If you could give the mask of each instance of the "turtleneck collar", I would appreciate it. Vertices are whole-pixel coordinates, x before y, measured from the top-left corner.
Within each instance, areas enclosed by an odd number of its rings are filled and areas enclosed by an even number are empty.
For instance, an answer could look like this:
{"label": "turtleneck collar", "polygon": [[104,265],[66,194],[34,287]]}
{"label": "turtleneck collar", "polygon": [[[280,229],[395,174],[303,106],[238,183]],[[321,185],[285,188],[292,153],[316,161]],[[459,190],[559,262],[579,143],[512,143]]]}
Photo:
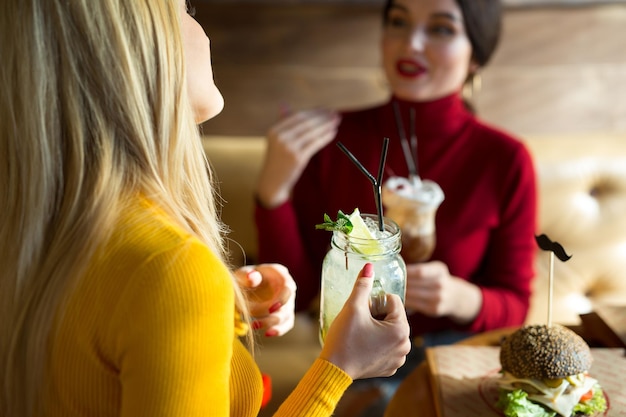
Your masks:
{"label": "turtleneck collar", "polygon": [[413,109],[415,117],[415,134],[422,140],[434,139],[453,136],[463,128],[468,120],[474,117],[466,108],[459,93],[455,93],[435,100],[417,102],[404,100],[392,95],[388,105],[395,121],[394,101],[396,102],[407,137],[410,131],[410,109]]}

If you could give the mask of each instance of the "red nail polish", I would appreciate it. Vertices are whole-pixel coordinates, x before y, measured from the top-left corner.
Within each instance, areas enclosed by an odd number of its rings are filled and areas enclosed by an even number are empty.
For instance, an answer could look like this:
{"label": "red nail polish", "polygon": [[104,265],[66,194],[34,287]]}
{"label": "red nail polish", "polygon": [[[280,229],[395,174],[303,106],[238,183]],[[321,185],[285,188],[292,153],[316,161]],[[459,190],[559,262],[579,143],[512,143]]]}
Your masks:
{"label": "red nail polish", "polygon": [[366,263],[364,267],[362,276],[370,278],[374,276],[374,269],[373,264],[369,263]]}
{"label": "red nail polish", "polygon": [[273,305],[269,307],[269,313],[271,314],[278,310],[282,307],[282,303],[281,302],[277,302],[273,304]]}
{"label": "red nail polish", "polygon": [[274,337],[278,335],[278,332],[275,330],[268,330],[265,334],[266,337]]}
{"label": "red nail polish", "polygon": [[263,327],[263,324],[259,321],[253,321],[252,324],[253,329],[257,330]]}

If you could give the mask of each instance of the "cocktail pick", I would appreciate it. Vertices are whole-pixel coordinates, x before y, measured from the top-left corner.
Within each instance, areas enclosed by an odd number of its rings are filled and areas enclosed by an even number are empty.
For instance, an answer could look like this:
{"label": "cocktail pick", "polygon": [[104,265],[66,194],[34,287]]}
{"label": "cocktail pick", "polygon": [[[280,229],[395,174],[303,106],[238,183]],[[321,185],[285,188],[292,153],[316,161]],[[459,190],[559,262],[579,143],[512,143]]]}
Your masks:
{"label": "cocktail pick", "polygon": [[379,230],[384,232],[384,226],[382,204],[381,193],[382,195],[382,179],[387,153],[389,138],[383,138],[383,146],[379,163],[377,177],[374,177],[350,151],[339,141],[337,145],[350,159],[368,179],[369,179],[373,186],[376,205],[377,209]]}
{"label": "cocktail pick", "polygon": [[542,250],[550,252],[549,277],[548,307],[548,326],[551,326],[552,322],[553,286],[554,288],[554,258],[555,254],[562,262],[568,261],[571,257],[571,255],[567,255],[563,247],[557,242],[551,240],[545,233],[534,237],[538,245]]}

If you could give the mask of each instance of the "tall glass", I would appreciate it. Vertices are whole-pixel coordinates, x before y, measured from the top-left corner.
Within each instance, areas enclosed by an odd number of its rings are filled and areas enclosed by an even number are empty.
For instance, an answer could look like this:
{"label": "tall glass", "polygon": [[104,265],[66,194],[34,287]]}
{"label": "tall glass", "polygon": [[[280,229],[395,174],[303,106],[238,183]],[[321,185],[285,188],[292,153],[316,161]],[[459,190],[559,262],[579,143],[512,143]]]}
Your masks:
{"label": "tall glass", "polygon": [[[406,265],[399,253],[401,248],[401,236],[400,229],[397,224],[388,218],[384,218],[384,231],[375,239],[376,243],[380,248],[380,253],[374,255],[363,252],[371,252],[363,248],[372,248],[371,240],[352,237],[342,232],[334,231],[331,240],[331,247],[324,259],[322,269],[320,309],[320,340],[322,344],[330,326],[352,291],[356,279],[363,266],[368,262],[373,264],[375,275],[371,298],[375,304],[379,300],[384,300],[384,293],[398,294],[404,303],[406,288]],[[365,221],[371,223],[377,230],[378,216],[371,214],[361,214]]]}
{"label": "tall glass", "polygon": [[383,188],[382,199],[385,209],[385,216],[395,221],[400,227],[402,234],[402,249],[401,254],[406,263],[415,263],[429,260],[435,248],[436,242],[436,236],[435,219],[437,211],[444,198],[443,190],[434,182],[429,180],[414,182],[404,178],[392,177],[387,182]]}

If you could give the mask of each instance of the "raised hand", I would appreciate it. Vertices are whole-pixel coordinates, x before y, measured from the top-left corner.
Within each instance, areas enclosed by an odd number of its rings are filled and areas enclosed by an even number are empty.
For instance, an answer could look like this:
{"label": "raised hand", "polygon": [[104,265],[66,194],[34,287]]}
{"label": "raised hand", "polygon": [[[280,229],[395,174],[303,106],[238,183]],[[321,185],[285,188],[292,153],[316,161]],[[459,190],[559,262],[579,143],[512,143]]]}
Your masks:
{"label": "raised hand", "polygon": [[343,308],[333,322],[326,336],[324,344],[320,357],[329,361],[342,369],[354,379],[366,378],[393,375],[399,367],[403,365],[411,346],[409,338],[410,331],[404,307],[400,298],[394,294],[387,294],[384,312],[378,311],[384,315],[380,320],[374,318],[370,310],[370,294],[373,284],[374,271],[372,264],[366,264],[356,280],[353,290]]}
{"label": "raised hand", "polygon": [[273,208],[287,201],[293,188],[312,156],[335,137],[340,118],[337,112],[323,109],[313,109],[292,113],[283,118],[270,129],[267,135],[267,149],[257,185],[257,196],[261,204],[268,208]]}
{"label": "raised hand", "polygon": [[254,329],[265,329],[265,335],[269,337],[283,335],[293,328],[295,319],[295,305],[296,285],[287,268],[279,264],[261,264],[254,266],[245,266],[235,271],[235,275],[248,300],[251,315],[254,319],[253,323]]}

